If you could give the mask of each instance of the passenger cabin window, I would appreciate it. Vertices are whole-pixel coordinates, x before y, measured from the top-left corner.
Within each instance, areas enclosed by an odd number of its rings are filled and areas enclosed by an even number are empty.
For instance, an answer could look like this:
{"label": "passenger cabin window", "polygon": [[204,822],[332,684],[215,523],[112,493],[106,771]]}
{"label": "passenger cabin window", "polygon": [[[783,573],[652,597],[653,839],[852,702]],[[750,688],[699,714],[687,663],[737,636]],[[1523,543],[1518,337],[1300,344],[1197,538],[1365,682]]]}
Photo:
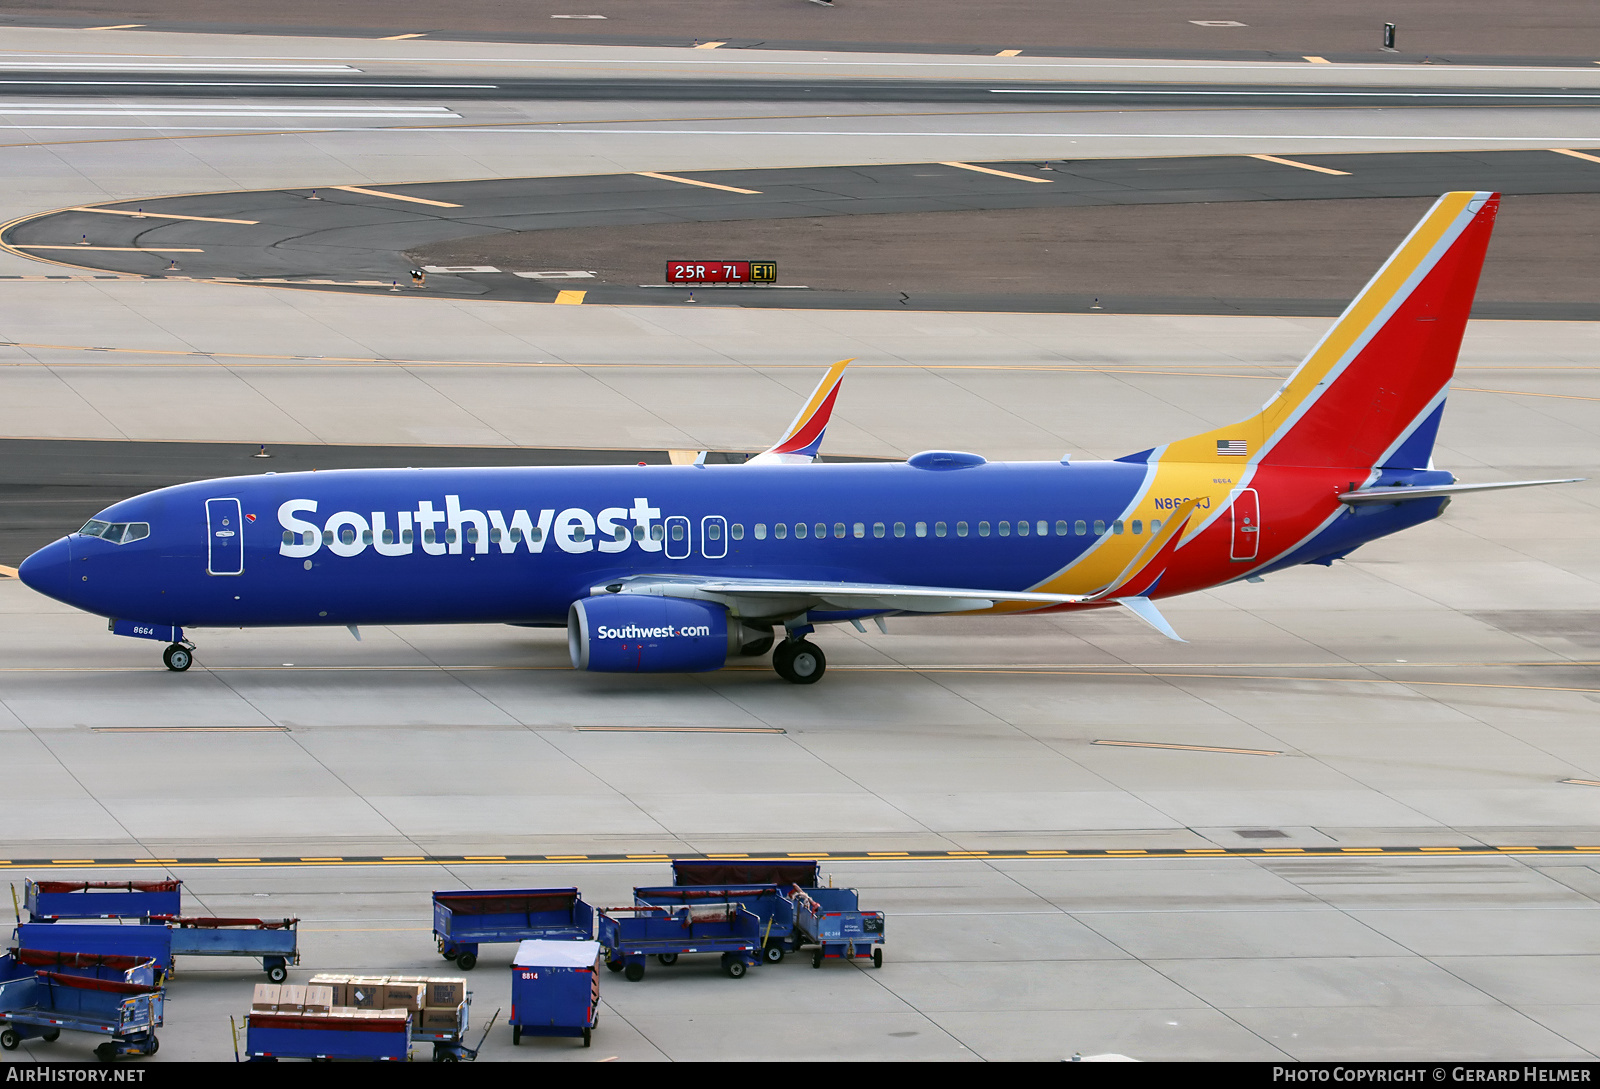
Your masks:
{"label": "passenger cabin window", "polygon": [[1020,536],[1027,536],[1029,533],[1029,526],[1028,522],[1019,520],[1017,524],[1017,534]]}
{"label": "passenger cabin window", "polygon": [[804,523],[796,523],[794,527],[794,535],[795,539],[800,540],[806,539],[808,534],[808,526]]}
{"label": "passenger cabin window", "polygon": [[917,522],[915,525],[915,535],[920,538],[927,537],[927,523],[923,522]]}
{"label": "passenger cabin window", "polygon": [[[1038,520],[1036,528],[1037,535],[1042,536],[1047,535],[1048,529],[1048,523],[1044,520]],[[1062,528],[1060,532],[1064,533],[1065,530],[1064,523],[1061,523]]]}
{"label": "passenger cabin window", "polygon": [[1160,533],[1162,521],[1158,519],[1155,519],[1150,521],[1150,532],[1152,535]]}
{"label": "passenger cabin window", "polygon": [[1113,535],[1121,535],[1124,531],[1124,523],[1121,519],[1113,521]]}
{"label": "passenger cabin window", "polygon": [[958,537],[964,538],[968,536],[968,523],[964,521],[961,521],[956,524],[956,532]]}
{"label": "passenger cabin window", "polygon": [[986,521],[980,521],[978,524],[978,533],[980,537],[986,537],[990,536],[990,524]]}
{"label": "passenger cabin window", "polygon": [[[650,527],[650,538],[654,541],[662,541],[665,535],[663,526],[659,525],[654,525]],[[531,539],[537,543],[541,538],[542,533],[540,529],[536,528],[532,531]]]}
{"label": "passenger cabin window", "polygon": [[947,536],[947,525],[943,521],[935,523],[935,535],[939,538],[943,538]]}
{"label": "passenger cabin window", "polygon": [[1099,536],[1104,535],[1106,531],[1106,526],[1104,520],[1095,520],[1094,525],[1094,535]]}
{"label": "passenger cabin window", "polygon": [[893,531],[895,538],[903,538],[906,534],[906,528],[905,523],[901,522],[894,523]]}
{"label": "passenger cabin window", "polygon": [[713,521],[707,524],[704,528],[705,536],[710,540],[721,540],[722,531],[720,523]]}
{"label": "passenger cabin window", "polygon": [[754,537],[758,540],[764,540],[767,536],[767,526],[763,523],[759,523],[754,526]]}
{"label": "passenger cabin window", "polygon": [[1074,522],[1074,534],[1078,536],[1086,535],[1087,529],[1086,521],[1080,519]]}
{"label": "passenger cabin window", "polygon": [[782,540],[786,538],[787,534],[787,524],[781,523],[774,524],[773,530],[775,539]]}
{"label": "passenger cabin window", "polygon": [[846,527],[844,523],[835,523],[833,527],[833,536],[837,539],[843,539],[846,535]]}
{"label": "passenger cabin window", "polygon": [[742,540],[744,536],[744,525],[737,523],[733,523],[730,528],[730,535],[733,540]]}
{"label": "passenger cabin window", "polygon": [[998,523],[997,528],[999,536],[1006,537],[1010,535],[1010,523],[1006,521],[1002,521]]}
{"label": "passenger cabin window", "polygon": [[[873,526],[873,534],[875,538],[883,538],[886,534],[886,527],[884,523],[880,522],[875,522]],[[896,536],[903,536],[903,526],[901,526],[900,531]]]}
{"label": "passenger cabin window", "polygon": [[[680,523],[673,523],[671,530],[671,536],[674,541],[680,541],[684,539],[685,533],[684,526]],[[574,540],[582,540],[579,536],[582,532],[581,526],[574,534]]]}
{"label": "passenger cabin window", "polygon": [[[864,523],[857,522],[853,524],[852,531],[853,538],[864,538],[865,534],[865,528]],[[881,526],[880,528],[880,536],[881,534]]]}
{"label": "passenger cabin window", "polygon": [[[1055,534],[1058,536],[1066,536],[1069,532],[1069,528],[1068,523],[1064,520],[1057,520],[1055,523]],[[1041,533],[1044,531],[1041,528]]]}
{"label": "passenger cabin window", "polygon": [[1131,521],[1130,525],[1131,531],[1134,535],[1142,534],[1143,530],[1143,524],[1141,520],[1136,519]]}
{"label": "passenger cabin window", "polygon": [[[827,525],[824,523],[815,523],[813,528],[815,537],[821,539],[827,537]],[[842,524],[840,527],[840,534],[842,537]]]}

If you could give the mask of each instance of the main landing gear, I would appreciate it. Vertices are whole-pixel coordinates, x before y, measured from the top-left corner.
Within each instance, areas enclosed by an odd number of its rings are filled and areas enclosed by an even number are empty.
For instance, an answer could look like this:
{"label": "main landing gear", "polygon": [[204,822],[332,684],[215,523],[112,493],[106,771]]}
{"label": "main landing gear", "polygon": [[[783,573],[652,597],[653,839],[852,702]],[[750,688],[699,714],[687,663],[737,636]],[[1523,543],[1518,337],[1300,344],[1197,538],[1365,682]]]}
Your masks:
{"label": "main landing gear", "polygon": [[773,667],[780,677],[793,684],[814,684],[824,675],[826,668],[826,659],[821,649],[807,640],[801,638],[787,640],[779,644],[773,654]]}
{"label": "main landing gear", "polygon": [[177,672],[187,671],[193,663],[193,647],[182,643],[173,643],[164,650],[162,659],[167,669]]}

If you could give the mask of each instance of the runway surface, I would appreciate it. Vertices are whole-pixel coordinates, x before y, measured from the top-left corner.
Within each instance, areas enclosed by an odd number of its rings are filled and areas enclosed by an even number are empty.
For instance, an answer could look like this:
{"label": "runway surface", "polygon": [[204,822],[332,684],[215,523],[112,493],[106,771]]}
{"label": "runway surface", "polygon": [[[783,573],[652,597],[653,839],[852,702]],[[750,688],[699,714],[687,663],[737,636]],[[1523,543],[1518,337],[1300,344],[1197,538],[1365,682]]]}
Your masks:
{"label": "runway surface", "polygon": [[[135,860],[84,875],[183,875],[196,911],[305,917],[303,968],[438,971],[426,922],[429,888],[577,884],[598,903],[665,876],[660,855],[827,852],[834,875],[890,914],[889,955],[881,971],[788,963],[735,982],[687,965],[631,985],[602,979],[602,1027],[590,1051],[490,1039],[491,1059],[712,1058],[853,1057],[1053,1059],[1112,1051],[1143,1058],[1586,1058],[1600,1053],[1589,993],[1600,933],[1588,847],[1600,844],[1600,753],[1591,724],[1600,693],[1595,484],[1460,498],[1440,521],[1363,549],[1332,569],[1301,570],[1172,602],[1168,615],[1189,644],[1164,643],[1122,616],[890,621],[889,635],[824,632],[830,676],[800,691],[760,664],[698,676],[596,677],[570,670],[563,632],[506,628],[200,631],[196,668],[171,675],[148,644],[0,580],[0,733],[10,785],[0,800],[4,858],[62,877],[87,860]],[[39,533],[70,487],[131,488],[243,460],[261,442],[284,459],[360,455],[534,462],[554,451],[750,451],[778,435],[827,362],[854,355],[825,452],[889,458],[946,446],[1003,458],[1113,457],[1251,413],[1325,329],[1324,317],[512,304],[458,294],[259,289],[186,276],[61,271],[15,250],[1,255],[0,293],[0,460]],[[256,194],[265,205],[317,217],[285,194],[340,185],[428,198],[495,184],[577,192],[617,179],[704,210],[748,196],[637,176],[644,171],[719,183],[789,169],[864,180],[919,164],[1075,163],[1084,176],[1197,156],[1255,185],[1362,187],[1383,170],[1372,151],[1472,153],[1532,186],[1547,174],[1583,186],[1590,162],[1550,151],[1600,147],[1600,119],[1590,107],[1112,110],[849,103],[809,112],[784,103],[179,99],[235,113],[141,115],[113,95],[52,100],[90,113],[6,119],[0,210],[7,221],[78,205],[139,206],[184,193]],[[1436,460],[1468,481],[1597,474],[1600,402],[1590,321],[1473,321],[1442,428]],[[22,29],[13,60],[50,65],[344,65],[372,76],[482,81],[556,64],[594,79],[726,76],[752,53]],[[1389,64],[1373,72],[1304,61],[1177,77],[1260,84],[1596,89],[1600,72],[1475,73]],[[245,964],[183,965],[157,1060],[228,1057],[228,1025],[258,973]],[[761,53],[765,78],[870,79],[909,63],[926,79],[989,78],[1012,58]],[[440,223],[433,206],[339,191],[345,226]],[[946,197],[1035,200],[1049,187],[948,167]],[[1055,81],[1172,79],[1173,66],[1044,61]],[[475,1020],[508,1003],[502,947],[473,976]],[[1360,167],[1338,176],[1241,157],[1259,154]],[[289,117],[308,104],[360,117]]]}

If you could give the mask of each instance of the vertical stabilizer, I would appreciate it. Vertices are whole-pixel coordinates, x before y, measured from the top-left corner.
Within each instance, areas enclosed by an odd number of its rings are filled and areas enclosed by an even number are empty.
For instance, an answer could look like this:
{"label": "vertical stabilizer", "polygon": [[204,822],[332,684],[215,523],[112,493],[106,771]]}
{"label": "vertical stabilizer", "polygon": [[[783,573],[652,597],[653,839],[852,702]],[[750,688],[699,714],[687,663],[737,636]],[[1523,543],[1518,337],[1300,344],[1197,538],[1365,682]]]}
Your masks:
{"label": "vertical stabilizer", "polygon": [[1370,470],[1377,467],[1426,468],[1499,205],[1498,193],[1452,192],[1441,197],[1258,415],[1235,424],[1170,444],[1161,453],[1163,460],[1334,467]]}

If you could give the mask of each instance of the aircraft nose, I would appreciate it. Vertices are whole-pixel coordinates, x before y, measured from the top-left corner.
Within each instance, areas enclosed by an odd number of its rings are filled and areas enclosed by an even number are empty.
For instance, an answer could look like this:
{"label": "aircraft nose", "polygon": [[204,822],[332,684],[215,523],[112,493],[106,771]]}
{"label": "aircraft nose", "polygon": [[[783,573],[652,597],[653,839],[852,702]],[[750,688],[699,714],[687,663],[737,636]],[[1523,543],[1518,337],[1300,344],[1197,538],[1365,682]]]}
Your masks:
{"label": "aircraft nose", "polygon": [[70,539],[64,537],[42,548],[26,558],[18,569],[18,576],[23,583],[36,591],[61,601],[66,601],[72,576]]}

